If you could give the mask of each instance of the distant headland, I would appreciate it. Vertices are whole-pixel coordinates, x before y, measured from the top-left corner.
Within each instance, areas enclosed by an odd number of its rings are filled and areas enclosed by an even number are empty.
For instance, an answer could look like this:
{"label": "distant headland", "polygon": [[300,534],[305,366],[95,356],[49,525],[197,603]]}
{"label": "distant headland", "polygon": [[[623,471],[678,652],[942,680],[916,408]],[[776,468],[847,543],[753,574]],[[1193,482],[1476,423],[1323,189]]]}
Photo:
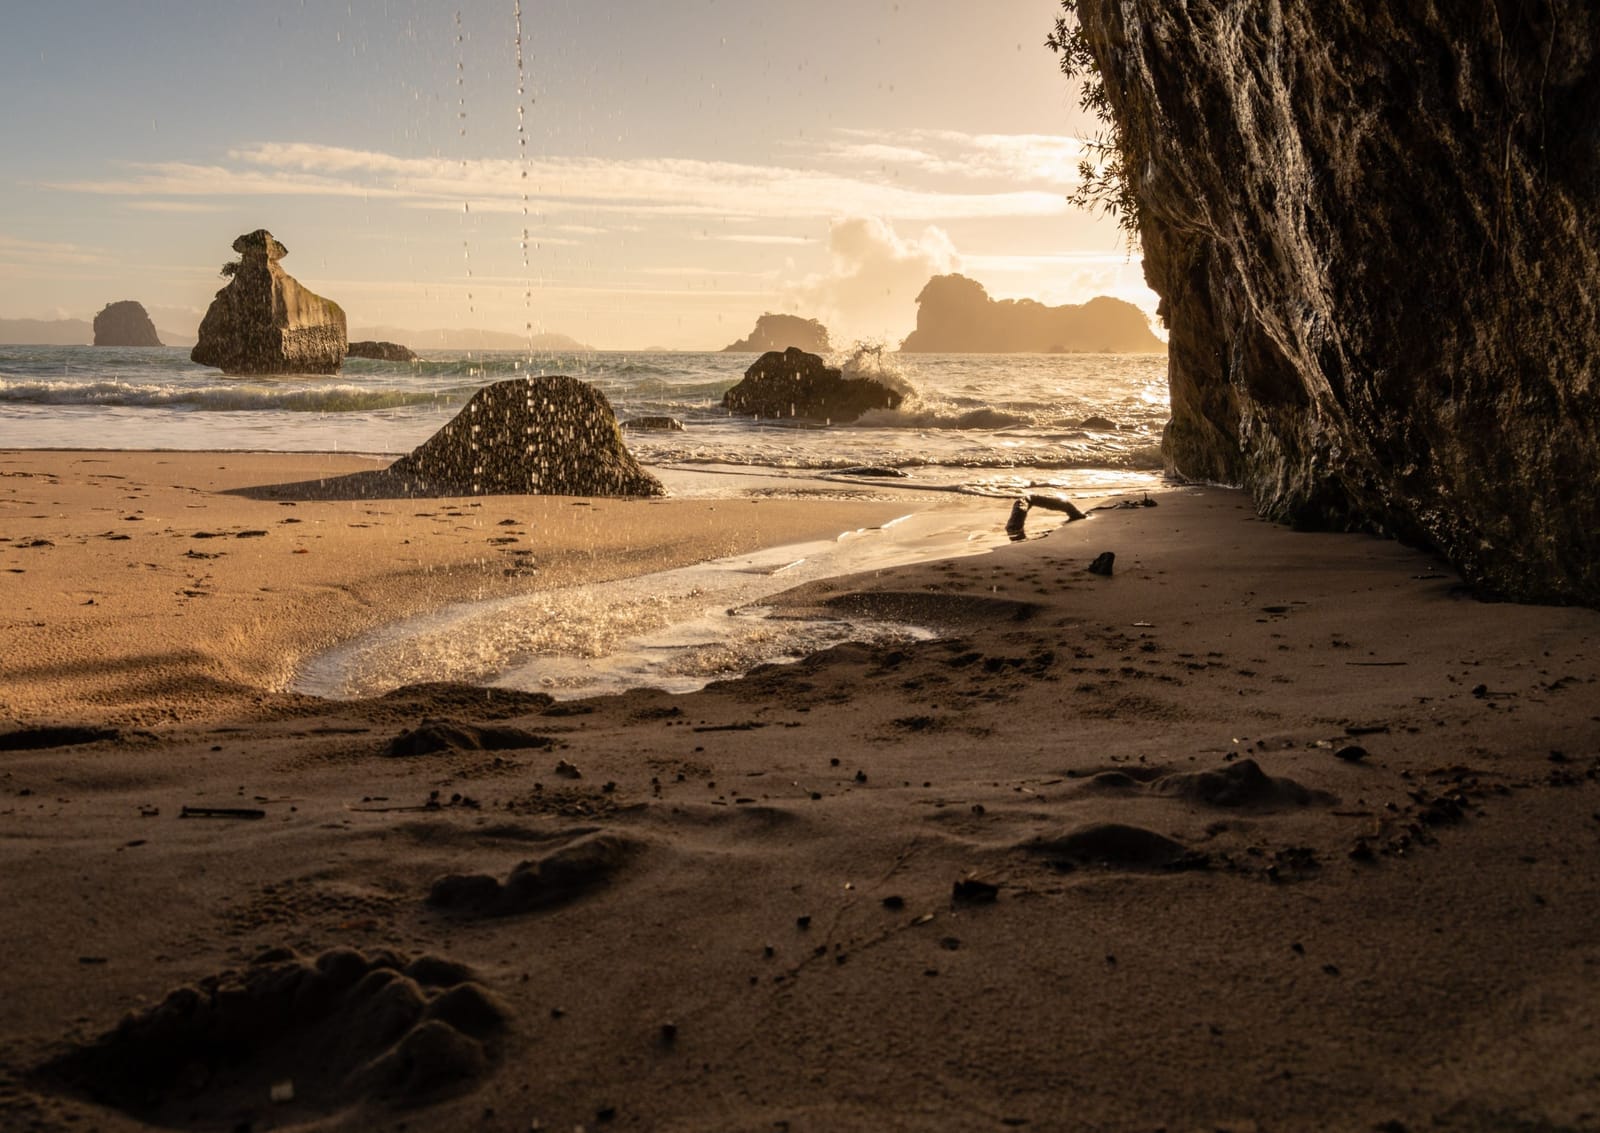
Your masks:
{"label": "distant headland", "polygon": [[1166,348],[1150,329],[1148,319],[1138,307],[1125,301],[1100,295],[1080,305],[1048,306],[1033,300],[993,300],[981,283],[959,274],[934,276],[918,295],[917,327],[900,345],[903,352],[972,353],[1160,353]]}
{"label": "distant headland", "polygon": [[756,352],[783,351],[793,347],[810,353],[825,354],[832,350],[827,329],[820,321],[787,314],[764,313],[759,317],[750,335],[723,348],[723,352]]}

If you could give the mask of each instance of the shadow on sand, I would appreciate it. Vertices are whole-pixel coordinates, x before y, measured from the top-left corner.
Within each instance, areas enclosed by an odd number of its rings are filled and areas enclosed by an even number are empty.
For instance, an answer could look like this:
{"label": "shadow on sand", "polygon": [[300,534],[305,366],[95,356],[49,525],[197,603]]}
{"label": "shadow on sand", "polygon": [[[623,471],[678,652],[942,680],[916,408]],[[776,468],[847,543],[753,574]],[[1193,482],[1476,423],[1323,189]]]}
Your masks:
{"label": "shadow on sand", "polygon": [[396,473],[387,468],[282,484],[251,486],[229,489],[222,493],[258,500],[291,501],[330,501],[451,497],[471,494],[445,486],[435,486],[414,476]]}

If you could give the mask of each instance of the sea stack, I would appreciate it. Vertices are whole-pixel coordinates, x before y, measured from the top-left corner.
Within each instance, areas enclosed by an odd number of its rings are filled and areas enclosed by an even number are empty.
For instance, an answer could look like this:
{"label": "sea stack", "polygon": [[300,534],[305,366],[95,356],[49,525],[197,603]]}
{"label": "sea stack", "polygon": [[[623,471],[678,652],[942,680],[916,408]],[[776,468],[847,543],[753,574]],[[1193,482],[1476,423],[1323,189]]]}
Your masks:
{"label": "sea stack", "polygon": [[603,393],[573,377],[554,375],[497,382],[479,390],[457,416],[411,453],[393,463],[389,472],[410,478],[426,491],[461,495],[528,494],[587,496],[665,496],[662,483],[641,468],[627,449],[613,411]]}
{"label": "sea stack", "polygon": [[218,291],[200,326],[197,343],[190,358],[200,364],[218,367],[228,374],[329,374],[339,372],[346,350],[346,318],[341,306],[310,291],[282,270],[279,263],[288,250],[263,228],[239,237],[232,246],[241,258],[222,269],[232,280]]}
{"label": "sea stack", "polygon": [[96,315],[93,324],[95,346],[126,347],[159,347],[163,345],[147,312],[138,301],[124,300],[108,304]]}

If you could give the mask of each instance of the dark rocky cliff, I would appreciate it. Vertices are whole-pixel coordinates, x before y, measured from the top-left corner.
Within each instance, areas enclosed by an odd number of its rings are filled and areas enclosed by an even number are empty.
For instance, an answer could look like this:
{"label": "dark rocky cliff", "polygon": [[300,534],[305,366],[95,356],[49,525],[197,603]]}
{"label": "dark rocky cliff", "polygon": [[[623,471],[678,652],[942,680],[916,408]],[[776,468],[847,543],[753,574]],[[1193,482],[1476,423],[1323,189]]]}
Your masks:
{"label": "dark rocky cliff", "polygon": [[1078,10],[1125,138],[1150,284],[1163,296],[1174,414],[1164,442],[1171,467],[1188,476],[1246,484],[1265,515],[1303,525],[1381,529],[1439,547],[1472,580],[1515,597],[1600,604],[1600,220],[1600,10],[1586,0],[1472,0],[1381,5],[1270,0],[1080,0]]}

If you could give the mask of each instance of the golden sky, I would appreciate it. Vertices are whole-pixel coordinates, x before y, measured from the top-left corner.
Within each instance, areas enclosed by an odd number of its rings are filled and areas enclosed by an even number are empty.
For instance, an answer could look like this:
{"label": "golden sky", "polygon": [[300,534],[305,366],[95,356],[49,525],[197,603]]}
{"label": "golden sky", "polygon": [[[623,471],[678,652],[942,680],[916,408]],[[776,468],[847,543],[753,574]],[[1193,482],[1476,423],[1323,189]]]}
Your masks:
{"label": "golden sky", "polygon": [[112,299],[140,299],[163,328],[187,333],[198,322],[238,233],[267,226],[291,249],[284,268],[346,309],[352,325],[563,332],[602,348],[716,348],[740,336],[768,309],[824,319],[840,343],[862,337],[898,341],[915,323],[914,296],[931,273],[962,270],[1000,296],[1073,303],[1103,292],[1154,305],[1113,225],[1067,206],[1086,123],[1044,43],[1056,0],[689,0],[685,2],[488,0],[451,7],[403,0],[273,4],[228,0],[111,6],[65,0],[13,11],[0,52],[0,96],[21,112],[0,123],[0,317],[88,317]]}

